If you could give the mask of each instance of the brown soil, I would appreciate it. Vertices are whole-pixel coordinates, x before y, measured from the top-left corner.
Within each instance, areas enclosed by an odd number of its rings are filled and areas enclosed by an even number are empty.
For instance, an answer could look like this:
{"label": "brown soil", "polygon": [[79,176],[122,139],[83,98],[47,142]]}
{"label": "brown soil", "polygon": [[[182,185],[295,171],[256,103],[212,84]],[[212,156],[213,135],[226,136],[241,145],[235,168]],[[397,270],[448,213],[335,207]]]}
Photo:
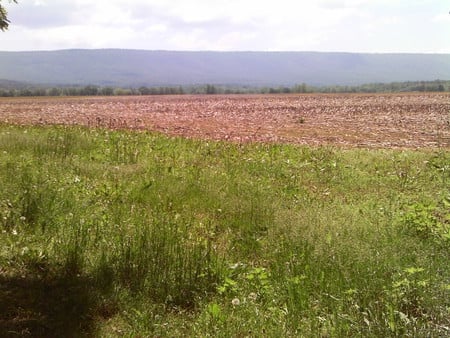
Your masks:
{"label": "brown soil", "polygon": [[92,127],[122,128],[158,131],[168,134],[194,138],[228,140],[239,142],[257,141],[266,142],[279,142],[314,145],[330,144],[347,147],[390,148],[450,148],[450,93],[409,93],[405,94],[343,94],[329,95],[317,94],[295,95],[264,95],[164,96],[63,98],[0,98],[0,121],[17,124],[45,124],[84,125]]}

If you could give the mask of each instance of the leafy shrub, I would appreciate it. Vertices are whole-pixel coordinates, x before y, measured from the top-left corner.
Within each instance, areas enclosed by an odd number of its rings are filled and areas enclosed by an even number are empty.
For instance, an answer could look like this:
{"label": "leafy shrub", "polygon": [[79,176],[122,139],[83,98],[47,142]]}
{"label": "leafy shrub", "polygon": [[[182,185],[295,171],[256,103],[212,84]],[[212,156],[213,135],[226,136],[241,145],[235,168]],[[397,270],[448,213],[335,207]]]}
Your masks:
{"label": "leafy shrub", "polygon": [[404,215],[402,221],[406,228],[411,231],[424,238],[432,238],[441,243],[450,243],[450,195],[436,205],[423,203],[416,203],[410,206]]}

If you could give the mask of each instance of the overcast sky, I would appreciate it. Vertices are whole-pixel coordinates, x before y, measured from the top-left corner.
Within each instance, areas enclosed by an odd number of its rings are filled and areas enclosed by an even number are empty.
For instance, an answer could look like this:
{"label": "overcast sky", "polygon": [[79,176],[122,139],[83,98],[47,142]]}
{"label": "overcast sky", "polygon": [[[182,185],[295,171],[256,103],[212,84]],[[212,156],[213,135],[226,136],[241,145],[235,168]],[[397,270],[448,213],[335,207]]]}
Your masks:
{"label": "overcast sky", "polygon": [[4,0],[0,2],[9,10],[10,30],[0,34],[0,50],[6,51],[29,50],[52,50],[72,48],[125,48],[155,50],[285,51],[399,52],[450,53],[450,0],[277,0],[273,1],[263,0],[20,0],[17,5]]}

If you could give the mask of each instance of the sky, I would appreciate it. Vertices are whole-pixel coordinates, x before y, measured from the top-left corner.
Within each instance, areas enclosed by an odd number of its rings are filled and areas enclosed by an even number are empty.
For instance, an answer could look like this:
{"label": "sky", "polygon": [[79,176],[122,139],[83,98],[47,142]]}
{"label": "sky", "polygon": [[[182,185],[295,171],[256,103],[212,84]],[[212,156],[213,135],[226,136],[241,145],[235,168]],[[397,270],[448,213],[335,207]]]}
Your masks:
{"label": "sky", "polygon": [[18,0],[18,5],[5,0],[0,1],[7,10],[11,23],[8,31],[0,33],[0,51],[53,50],[80,48],[95,49],[104,48],[143,49],[147,50],[220,51],[328,51],[382,53],[396,52],[403,53],[450,53],[450,0],[277,0],[273,1],[263,0]]}

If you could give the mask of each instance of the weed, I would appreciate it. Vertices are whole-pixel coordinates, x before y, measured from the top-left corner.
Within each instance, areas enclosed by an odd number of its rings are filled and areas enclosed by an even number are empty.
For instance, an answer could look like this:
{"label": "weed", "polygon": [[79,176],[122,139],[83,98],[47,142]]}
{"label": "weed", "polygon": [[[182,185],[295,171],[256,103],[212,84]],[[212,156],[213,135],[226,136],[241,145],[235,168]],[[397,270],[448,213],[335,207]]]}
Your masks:
{"label": "weed", "polygon": [[445,197],[439,204],[430,204],[416,203],[408,207],[406,212],[401,221],[409,231],[425,238],[432,238],[439,243],[450,243],[450,197]]}
{"label": "weed", "polygon": [[[110,336],[446,336],[449,325],[448,281],[450,277],[448,262],[448,151],[344,150],[331,147],[306,147],[285,145],[239,144],[171,138],[155,134],[74,127],[22,127],[0,126],[0,306],[0,330],[28,331],[35,336],[93,335]],[[20,304],[20,310],[6,304]]]}

